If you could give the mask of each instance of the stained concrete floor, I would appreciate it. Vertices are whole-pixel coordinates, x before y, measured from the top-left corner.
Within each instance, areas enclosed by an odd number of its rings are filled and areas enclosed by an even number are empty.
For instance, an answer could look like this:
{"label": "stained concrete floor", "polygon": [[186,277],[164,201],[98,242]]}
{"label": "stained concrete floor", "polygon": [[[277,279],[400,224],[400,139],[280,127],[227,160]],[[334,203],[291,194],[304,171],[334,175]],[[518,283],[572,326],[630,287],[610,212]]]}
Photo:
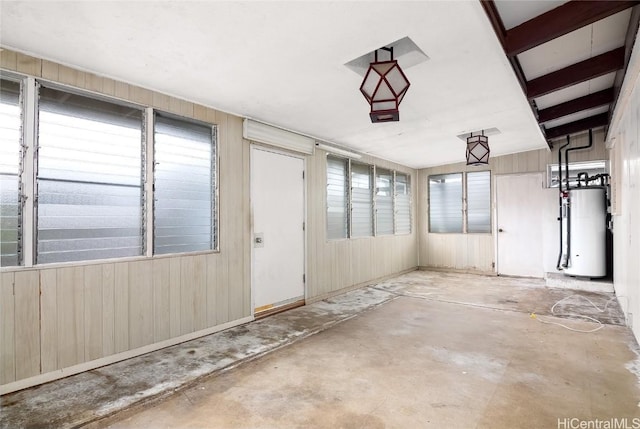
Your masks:
{"label": "stained concrete floor", "polygon": [[[614,418],[640,418],[640,401],[638,348],[630,331],[623,325],[623,316],[611,294],[548,289],[539,281],[420,271],[411,273],[330,300],[287,312],[246,326],[235,338],[238,353],[254,342],[242,339],[263,322],[267,324],[259,329],[265,347],[295,327],[292,318],[304,325],[321,318],[317,335],[299,334],[286,345],[227,371],[212,370],[162,394],[127,403],[120,412],[87,425],[93,428],[165,427],[218,428],[273,428],[292,427],[343,428],[422,427],[453,428],[558,428],[558,419],[603,420]],[[38,410],[38,388],[29,402],[22,391],[2,398],[11,401],[10,412],[26,416]],[[52,409],[38,420],[28,417],[21,424],[69,426],[76,398],[66,400],[67,417],[57,421]],[[603,328],[593,333],[577,333],[542,321],[555,322],[577,329],[590,330],[600,325],[575,319],[575,314],[590,314],[604,323]],[[176,361],[184,358],[194,345],[185,344],[171,351]],[[563,317],[549,315],[554,302],[569,297],[554,309]],[[6,428],[10,422],[3,407],[0,420]],[[102,386],[107,390],[124,381],[115,379]],[[147,359],[147,373],[154,373],[152,360]],[[582,297],[588,297],[601,311],[597,310]]]}

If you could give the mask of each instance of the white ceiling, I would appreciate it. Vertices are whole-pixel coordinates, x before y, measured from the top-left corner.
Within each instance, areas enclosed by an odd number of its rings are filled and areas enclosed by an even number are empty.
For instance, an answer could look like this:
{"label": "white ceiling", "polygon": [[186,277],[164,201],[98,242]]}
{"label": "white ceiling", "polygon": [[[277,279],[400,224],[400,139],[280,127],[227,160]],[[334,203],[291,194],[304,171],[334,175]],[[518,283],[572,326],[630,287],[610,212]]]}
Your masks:
{"label": "white ceiling", "polygon": [[565,3],[569,0],[494,0],[504,26],[508,30],[521,24],[532,18],[541,15]]}
{"label": "white ceiling", "polygon": [[[466,144],[455,136],[472,131],[496,127],[502,132],[490,138],[492,156],[547,147],[519,84],[478,0],[444,2],[414,1],[353,2],[205,1],[68,2],[0,1],[0,42],[2,46],[193,101],[241,116],[249,117],[416,168],[464,161]],[[404,71],[412,84],[400,108],[400,122],[372,124],[369,119],[369,107],[359,90],[361,77],[343,65],[349,61],[408,35],[430,59]],[[517,21],[518,12],[511,19]]]}

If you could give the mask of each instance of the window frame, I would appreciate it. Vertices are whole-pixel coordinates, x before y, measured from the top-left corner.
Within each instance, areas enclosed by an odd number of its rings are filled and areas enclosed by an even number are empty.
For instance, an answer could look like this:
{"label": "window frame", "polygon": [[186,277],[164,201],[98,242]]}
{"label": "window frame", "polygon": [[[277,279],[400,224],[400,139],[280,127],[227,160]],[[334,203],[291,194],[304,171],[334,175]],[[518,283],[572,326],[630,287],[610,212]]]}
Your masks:
{"label": "window frame", "polygon": [[[603,159],[597,159],[599,160],[569,162],[569,173],[584,170],[586,166],[586,170],[596,170],[592,172],[596,174],[601,173],[608,173],[610,169],[609,166],[610,165],[609,160]],[[547,188],[559,188],[558,177],[558,163],[549,163],[546,168],[547,178]],[[577,186],[577,176],[569,176],[571,187]],[[565,165],[563,162],[562,169],[564,174]],[[556,180],[554,183],[554,176]],[[566,187],[566,184],[562,185]]]}
{"label": "window frame", "polygon": [[[151,237],[148,241],[150,255],[156,257],[199,254],[202,253],[220,253],[220,247],[219,220],[220,219],[219,200],[219,138],[218,125],[211,123],[181,116],[157,109],[153,109],[153,113],[151,121],[152,124],[149,132],[152,143],[148,155],[151,159],[148,180],[151,185],[153,198],[151,210],[148,214],[149,219],[148,223]],[[156,239],[155,229],[156,211],[156,199],[155,195],[156,183],[156,171],[155,167],[157,164],[155,159],[156,153],[155,137],[156,131],[156,118],[158,115],[175,121],[179,121],[209,128],[211,129],[211,152],[210,169],[212,169],[211,180],[211,240],[212,244],[210,249],[179,252],[156,253],[155,249]]]}
{"label": "window frame", "polygon": [[[325,238],[327,242],[356,239],[410,235],[414,232],[412,211],[413,203],[413,193],[411,185],[412,174],[410,173],[385,167],[378,167],[377,165],[359,161],[355,161],[350,158],[327,152],[325,156],[325,182],[326,186],[325,193]],[[328,208],[329,210],[328,197],[328,178],[327,174],[329,165],[328,160],[330,158],[344,162],[345,168],[345,184],[347,192],[347,196],[345,204],[346,216],[346,237],[333,238],[329,237]],[[353,204],[352,179],[352,164],[356,164],[369,167],[370,172],[372,207],[371,211],[372,219],[372,227],[373,231],[371,235],[363,236],[353,236],[352,213]],[[378,168],[391,173],[392,183],[392,204],[393,232],[389,233],[379,234],[377,230],[377,172]],[[397,223],[397,208],[396,175],[401,174],[407,177],[408,197],[408,202],[409,232],[398,232]]]}
{"label": "window frame", "polygon": [[[410,173],[400,172],[396,170],[393,170],[393,179],[394,183],[393,192],[394,225],[394,235],[411,235],[413,232],[413,204],[412,177]],[[408,189],[408,213],[407,213],[409,225],[409,232],[398,232],[398,222],[399,218],[398,214],[397,201],[398,194],[397,189],[397,175],[400,174],[406,176],[406,185]]]}
{"label": "window frame", "polygon": [[[330,154],[327,154],[326,160],[325,177],[326,188],[325,193],[325,215],[326,219],[325,224],[325,231],[326,239],[331,241],[344,240],[350,239],[350,205],[351,198],[350,177],[350,159],[341,157]],[[344,229],[345,233],[344,237],[329,237],[329,215],[328,217],[329,207],[328,195],[329,189],[329,183],[328,170],[329,166],[328,159],[332,158],[337,161],[341,161],[344,165],[345,173],[343,177],[344,181],[345,194],[344,217]]]}
{"label": "window frame", "polygon": [[[491,172],[490,170],[481,170],[477,171],[471,171],[465,172],[464,187],[464,197],[465,199],[463,205],[464,210],[465,232],[467,234],[492,234],[493,230],[493,222],[492,199],[492,181],[493,183]],[[489,173],[489,193],[488,197],[489,215],[489,224],[488,222],[489,231],[469,231],[469,216],[468,177],[469,174],[478,174],[481,173]]]}
{"label": "window frame", "polygon": [[35,79],[35,94],[34,107],[35,113],[34,128],[35,132],[34,141],[34,147],[40,148],[40,89],[44,87],[49,89],[74,95],[96,101],[139,110],[141,114],[140,123],[140,187],[140,237],[141,251],[139,255],[104,257],[92,259],[81,259],[66,261],[38,262],[38,249],[39,245],[38,236],[39,206],[38,202],[39,190],[39,171],[40,155],[37,149],[33,155],[33,170],[31,187],[33,191],[33,208],[30,213],[32,217],[31,224],[33,229],[32,252],[32,266],[40,266],[58,264],[71,264],[133,259],[144,257],[146,253],[146,206],[145,202],[148,197],[146,193],[146,150],[148,133],[146,129],[147,124],[145,107],[138,104],[76,88],[40,79]]}
{"label": "window frame", "polygon": [[[429,234],[478,234],[482,235],[493,234],[493,219],[494,215],[493,210],[493,175],[490,170],[479,170],[475,171],[461,171],[448,173],[428,174],[427,179],[428,205],[427,214],[428,218],[427,227]],[[460,175],[462,188],[461,197],[461,205],[462,223],[460,231],[432,231],[431,222],[432,210],[431,197],[431,191],[430,182],[432,177],[443,176],[449,175]],[[489,172],[489,193],[488,197],[489,201],[489,232],[469,232],[468,223],[468,174],[484,173],[482,172]]]}
{"label": "window frame", "polygon": [[[0,77],[20,84],[22,97],[21,104],[21,171],[19,183],[22,214],[19,218],[20,224],[20,241],[18,247],[20,254],[18,265],[0,266],[0,271],[37,267],[78,266],[93,264],[137,261],[176,256],[220,253],[220,145],[218,124],[189,117],[166,112],[148,105],[46,79],[0,69]],[[142,251],[140,255],[132,256],[121,256],[92,259],[79,259],[66,262],[49,262],[37,263],[36,258],[38,244],[37,239],[37,186],[38,152],[37,147],[39,123],[39,89],[41,85],[45,87],[108,103],[139,109],[143,113],[140,122],[142,131],[140,172],[141,176],[141,196],[140,209],[142,213],[141,236]],[[153,116],[156,111],[183,121],[211,126],[212,132],[212,165],[215,171],[212,177],[212,201],[214,205],[212,212],[212,238],[214,242],[213,249],[153,255],[153,248],[153,202],[155,195],[153,189]]]}
{"label": "window frame", "polygon": [[[457,172],[453,173],[447,173],[428,175],[427,179],[428,199],[428,232],[436,234],[460,234],[465,232],[465,209],[464,205],[465,197],[465,180],[463,172]],[[460,202],[460,230],[452,231],[434,231],[432,225],[432,210],[434,206],[432,202],[433,196],[431,186],[432,178],[441,177],[446,177],[449,176],[460,176],[460,193],[461,197]]]}
{"label": "window frame", "polygon": [[[396,172],[392,169],[375,167],[374,172],[373,184],[374,186],[373,192],[374,204],[374,236],[388,236],[396,234],[396,192],[395,188],[396,184],[395,179]],[[391,217],[390,221],[391,232],[379,233],[379,224],[380,224],[378,215],[379,211],[378,200],[378,185],[379,171],[383,171],[389,175],[389,185],[391,205]]]}
{"label": "window frame", "polygon": [[371,223],[369,231],[370,235],[353,235],[354,230],[353,223],[354,202],[353,193],[354,188],[353,183],[353,162],[350,161],[349,176],[350,203],[349,218],[349,238],[362,238],[375,237],[376,235],[375,227],[376,223],[375,210],[375,169],[373,165],[359,162],[355,162],[357,165],[368,168],[369,186],[369,199],[371,206],[369,212]]}
{"label": "window frame", "polygon": [[2,265],[0,262],[0,268],[9,268],[20,267],[24,265],[24,240],[25,218],[24,207],[26,199],[25,196],[25,175],[26,149],[25,134],[27,129],[26,108],[26,103],[27,79],[23,76],[3,71],[0,74],[0,79],[17,84],[19,87],[18,101],[19,115],[19,132],[18,143],[19,147],[17,173],[16,177],[17,183],[17,223],[16,232],[17,236],[16,251],[16,264],[8,265]]}

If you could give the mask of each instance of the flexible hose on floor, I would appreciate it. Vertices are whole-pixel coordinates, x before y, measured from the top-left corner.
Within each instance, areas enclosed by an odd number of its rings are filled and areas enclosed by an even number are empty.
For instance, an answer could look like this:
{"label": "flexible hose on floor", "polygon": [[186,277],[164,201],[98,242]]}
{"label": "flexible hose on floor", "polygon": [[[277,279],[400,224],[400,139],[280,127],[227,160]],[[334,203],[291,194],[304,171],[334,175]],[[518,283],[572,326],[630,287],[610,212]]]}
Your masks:
{"label": "flexible hose on floor", "polygon": [[[597,323],[599,324],[596,328],[589,330],[582,330],[570,327],[558,322],[542,319],[534,313],[532,313],[531,317],[536,319],[542,323],[560,326],[571,331],[582,333],[590,333],[595,332],[603,328],[604,324],[597,319],[589,316],[571,313],[560,313],[557,315],[569,316],[576,318],[580,318]],[[556,316],[555,309],[557,305],[573,297],[578,297],[583,299],[590,303],[598,312],[602,313],[606,311],[609,304],[614,298],[614,296],[608,300],[603,309],[601,309],[588,298],[577,294],[572,294],[556,302],[551,308],[551,315]]]}

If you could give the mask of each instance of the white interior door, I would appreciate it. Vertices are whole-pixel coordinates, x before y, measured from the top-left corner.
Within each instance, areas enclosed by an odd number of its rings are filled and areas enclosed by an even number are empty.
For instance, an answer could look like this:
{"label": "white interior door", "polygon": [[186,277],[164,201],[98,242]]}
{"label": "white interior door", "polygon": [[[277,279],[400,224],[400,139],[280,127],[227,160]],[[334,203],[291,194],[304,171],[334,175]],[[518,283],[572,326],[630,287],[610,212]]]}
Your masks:
{"label": "white interior door", "polygon": [[251,194],[253,221],[253,300],[256,313],[304,299],[304,177],[304,164],[303,159],[253,147],[251,154]]}
{"label": "white interior door", "polygon": [[541,173],[517,175],[502,175],[496,176],[496,210],[497,232],[497,250],[498,274],[540,278],[544,276],[543,261],[543,201],[543,178]]}

